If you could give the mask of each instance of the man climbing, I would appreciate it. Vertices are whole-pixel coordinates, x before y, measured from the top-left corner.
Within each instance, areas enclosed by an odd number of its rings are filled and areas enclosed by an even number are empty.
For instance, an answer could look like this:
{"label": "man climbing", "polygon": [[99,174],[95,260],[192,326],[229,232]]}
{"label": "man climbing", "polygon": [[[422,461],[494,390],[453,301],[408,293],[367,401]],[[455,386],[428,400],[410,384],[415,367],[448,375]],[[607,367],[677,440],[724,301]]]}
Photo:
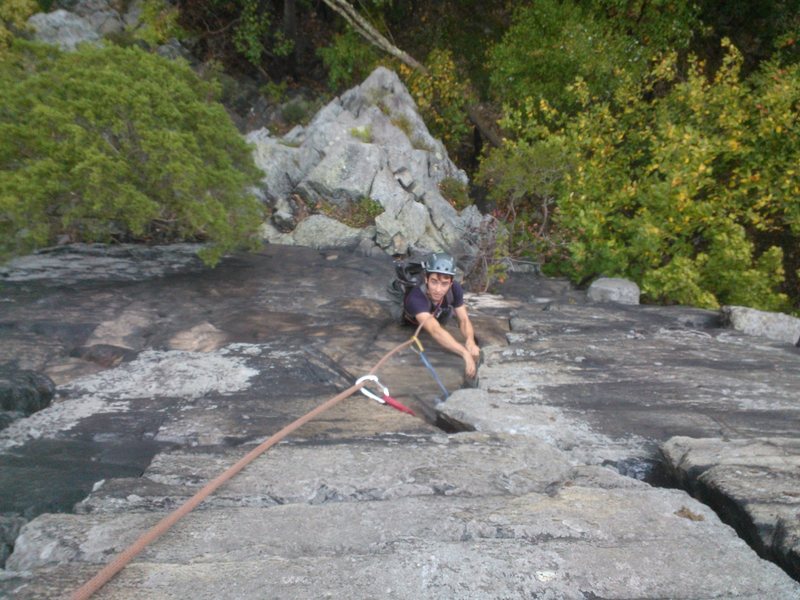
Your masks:
{"label": "man climbing", "polygon": [[[455,260],[447,253],[433,253],[423,264],[425,278],[423,283],[412,288],[405,296],[403,303],[403,318],[406,323],[417,326],[421,323],[423,328],[439,344],[446,349],[461,356],[464,361],[466,376],[471,379],[475,377],[477,369],[476,364],[480,352],[475,340],[473,328],[463,298],[463,289],[459,283],[455,281]],[[454,313],[465,342],[463,346],[443,327]]]}

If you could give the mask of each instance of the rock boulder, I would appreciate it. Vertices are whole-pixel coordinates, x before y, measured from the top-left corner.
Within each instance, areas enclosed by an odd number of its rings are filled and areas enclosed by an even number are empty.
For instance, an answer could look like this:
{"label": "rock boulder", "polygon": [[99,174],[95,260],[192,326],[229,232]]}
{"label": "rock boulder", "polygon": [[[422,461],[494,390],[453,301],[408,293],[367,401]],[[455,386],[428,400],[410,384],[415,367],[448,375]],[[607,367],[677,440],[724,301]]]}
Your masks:
{"label": "rock boulder", "polygon": [[55,393],[55,384],[47,375],[34,371],[22,369],[7,364],[0,366],[0,430],[16,418],[27,416],[48,406]]}
{"label": "rock boulder", "polygon": [[741,306],[724,306],[721,310],[725,322],[732,328],[750,335],[759,336],[800,346],[800,319],[782,313],[768,312]]}
{"label": "rock boulder", "polygon": [[588,298],[595,302],[614,302],[624,304],[639,304],[640,290],[638,286],[635,282],[626,279],[618,278],[607,278],[603,277],[598,279],[591,284],[588,290]]}
{"label": "rock boulder", "polygon": [[96,31],[90,21],[74,13],[61,9],[49,13],[38,13],[31,16],[28,21],[28,25],[35,31],[35,39],[44,43],[55,45],[64,50],[74,50],[80,43],[98,43],[102,36]]}
{"label": "rock boulder", "polygon": [[461,255],[475,254],[481,224],[485,218],[473,206],[459,213],[441,194],[438,186],[448,178],[466,186],[467,176],[451,162],[442,143],[430,135],[408,91],[395,73],[380,66],[362,83],[324,106],[306,127],[297,127],[282,138],[272,137],[266,128],[249,133],[246,138],[254,147],[254,159],[264,172],[260,191],[273,210],[273,228],[265,227],[264,236],[271,242],[304,244],[302,230],[284,231],[293,218],[285,213],[289,197],[295,195],[312,208],[326,202],[344,210],[366,198],[379,202],[384,212],[375,220],[375,230],[367,233],[375,243],[389,254],[446,249]]}

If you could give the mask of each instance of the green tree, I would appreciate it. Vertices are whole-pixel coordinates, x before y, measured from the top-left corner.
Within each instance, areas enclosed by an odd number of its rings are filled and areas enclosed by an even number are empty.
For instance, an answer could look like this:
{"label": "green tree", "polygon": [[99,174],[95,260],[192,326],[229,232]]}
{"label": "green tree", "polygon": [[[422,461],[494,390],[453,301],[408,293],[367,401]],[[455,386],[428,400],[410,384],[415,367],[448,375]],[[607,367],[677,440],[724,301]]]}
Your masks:
{"label": "green tree", "polygon": [[756,69],[762,62],[777,58],[787,63],[797,62],[800,57],[800,4],[795,0],[728,0],[723,3],[713,0],[697,0],[700,18],[705,25],[704,30],[699,32],[693,44],[694,52],[701,52],[712,65],[716,65],[722,58],[720,51],[720,39],[729,38],[743,54],[743,71],[748,74]]}
{"label": "green tree", "polygon": [[544,0],[519,8],[515,13],[512,24],[499,43],[492,48],[488,65],[492,91],[501,102],[514,105],[528,97],[542,98],[562,109],[569,108],[572,98],[565,91],[566,86],[577,77],[582,77],[594,94],[607,97],[613,90],[622,70],[632,73],[641,73],[645,67],[648,55],[645,48],[634,38],[616,34],[603,18],[599,18],[592,11],[573,2],[561,2],[557,0]]}
{"label": "green tree", "polygon": [[[625,276],[637,280],[649,300],[715,307],[722,303],[741,304],[771,310],[788,310],[787,291],[797,303],[797,249],[800,244],[800,180],[797,165],[800,160],[800,131],[796,117],[800,99],[800,65],[784,68],[775,63],[767,64],[757,77],[741,81],[742,55],[726,41],[726,56],[714,79],[708,80],[703,62],[691,57],[685,76],[680,79],[675,55],[660,61],[645,81],[631,76],[621,82],[610,102],[592,95],[588,85],[580,79],[569,88],[582,109],[573,116],[559,112],[545,103],[529,102],[509,115],[505,125],[521,140],[533,145],[559,145],[575,166],[560,178],[555,222],[567,242],[567,255],[550,265],[578,280],[602,274]],[[669,92],[654,93],[655,88],[669,88]]]}
{"label": "green tree", "polygon": [[[603,16],[610,27],[620,33],[636,39],[639,43],[656,51],[668,49],[684,49],[688,47],[693,38],[702,28],[700,9],[696,2],[677,2],[673,0],[579,0],[581,4]],[[725,6],[718,4],[721,10],[725,10]]]}
{"label": "green tree", "polygon": [[277,24],[280,20],[281,9],[284,3],[275,2],[268,0],[205,0],[201,2],[190,2],[180,3],[180,16],[177,22],[189,32],[196,36],[199,51],[208,59],[219,60],[230,65],[236,62],[236,57],[245,59],[250,65],[260,68],[265,57],[276,56],[284,59],[291,54],[295,40],[288,40],[282,30]]}
{"label": "green tree", "polygon": [[493,203],[495,216],[507,225],[505,255],[552,262],[557,254],[563,252],[563,244],[558,235],[558,230],[553,228],[553,216],[560,182],[571,168],[571,160],[558,136],[552,136],[548,141],[530,143],[525,140],[507,143],[501,148],[489,153],[482,162],[476,177],[477,182],[486,187],[488,199]]}
{"label": "green tree", "polygon": [[17,32],[25,28],[26,20],[36,11],[37,5],[36,0],[4,0],[0,4],[0,57],[8,50],[15,35],[15,31]]}
{"label": "green tree", "polygon": [[474,95],[469,81],[458,69],[450,52],[433,50],[425,63],[425,71],[413,70],[406,65],[400,65],[398,69],[401,76],[405,81],[419,108],[421,113],[433,135],[440,137],[446,145],[456,151],[470,131],[467,119],[467,106],[474,101]]}
{"label": "green tree", "polygon": [[335,34],[330,45],[319,48],[317,52],[326,68],[328,73],[328,84],[331,89],[338,91],[359,84],[379,64],[381,58],[374,47],[368,43],[355,31],[349,29],[343,33]]}
{"label": "green tree", "polygon": [[74,241],[104,241],[126,239],[169,241],[191,239],[212,241],[203,258],[213,263],[226,251],[252,239],[260,222],[260,205],[247,189],[261,178],[248,149],[221,105],[216,102],[217,87],[198,78],[184,63],[169,61],[136,48],[86,46],[73,53],[62,53],[53,48],[18,42],[13,52],[0,63],[0,252],[4,256],[25,252],[65,236]]}

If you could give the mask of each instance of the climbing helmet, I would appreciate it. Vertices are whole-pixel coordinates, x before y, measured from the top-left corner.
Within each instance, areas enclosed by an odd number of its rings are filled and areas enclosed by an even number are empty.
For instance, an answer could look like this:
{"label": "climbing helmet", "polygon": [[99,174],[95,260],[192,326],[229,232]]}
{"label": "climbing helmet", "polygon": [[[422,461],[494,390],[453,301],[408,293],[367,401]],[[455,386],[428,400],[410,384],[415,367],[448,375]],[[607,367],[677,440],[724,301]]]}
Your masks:
{"label": "climbing helmet", "polygon": [[455,276],[455,262],[452,256],[446,253],[434,253],[422,264],[427,274],[438,273],[446,275]]}

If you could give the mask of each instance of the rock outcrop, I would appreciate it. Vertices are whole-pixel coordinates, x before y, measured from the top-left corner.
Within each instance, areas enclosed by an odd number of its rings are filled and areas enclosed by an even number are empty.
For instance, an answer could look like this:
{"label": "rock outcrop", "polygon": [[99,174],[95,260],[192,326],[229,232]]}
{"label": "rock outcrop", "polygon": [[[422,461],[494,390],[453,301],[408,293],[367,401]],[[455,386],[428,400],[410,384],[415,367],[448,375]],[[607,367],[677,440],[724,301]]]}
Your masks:
{"label": "rock outcrop", "polygon": [[101,35],[94,29],[89,21],[74,13],[61,9],[49,13],[38,13],[31,16],[28,20],[28,24],[35,32],[34,36],[37,41],[57,46],[63,50],[75,50],[80,43],[100,43]]}
{"label": "rock outcrop", "polygon": [[149,246],[130,244],[109,245],[103,244],[74,244],[45,248],[31,254],[15,258],[0,266],[0,282],[24,282],[43,281],[58,285],[68,284],[85,280],[140,281],[171,274],[204,271],[205,267],[197,255],[202,245],[187,243]]}
{"label": "rock outcrop", "polygon": [[36,13],[29,18],[28,23],[34,33],[34,38],[38,41],[57,46],[66,51],[75,50],[79,44],[85,43],[96,44],[100,43],[104,37],[120,33],[127,28],[134,29],[139,25],[141,2],[137,0],[130,2],[111,0],[79,0],[75,2],[61,3],[69,5],[46,13]]}
{"label": "rock outcrop", "polygon": [[[440,409],[448,422],[468,424],[482,432],[522,434],[549,441],[577,464],[613,465],[618,472],[658,483],[679,484],[710,505],[764,556],[776,561],[798,580],[798,489],[797,468],[800,417],[796,381],[800,351],[787,344],[725,330],[717,313],[695,309],[604,304],[592,306],[551,305],[537,314],[519,309],[511,322],[508,347],[493,349],[481,371],[481,389],[458,391]],[[665,465],[659,452],[657,441],[664,442]],[[675,435],[720,439],[670,438]]]}
{"label": "rock outcrop", "polygon": [[[602,468],[574,468],[550,447],[519,436],[471,434],[387,440],[384,445],[354,440],[325,450],[313,444],[281,446],[271,459],[260,462],[212,504],[190,516],[108,585],[105,591],[112,598],[150,597],[225,598],[280,597],[496,598],[519,597],[584,598],[588,596],[653,598],[762,597],[791,599],[800,587],[772,564],[762,561],[704,506],[675,490],[655,489]],[[237,457],[198,453],[166,456],[145,474],[151,487],[122,497],[119,488],[103,498],[101,488],[89,514],[44,516],[27,526],[9,563],[12,568],[37,573],[37,581],[16,588],[19,598],[33,597],[30,592],[74,587],[151,525],[173,504],[198,486],[185,478],[188,471],[201,480]]]}
{"label": "rock outcrop", "polygon": [[[327,103],[305,127],[298,126],[282,137],[273,137],[266,127],[248,133],[245,138],[254,146],[254,159],[265,175],[257,191],[272,213],[261,229],[263,238],[272,243],[320,248],[359,246],[362,254],[371,255],[381,252],[396,255],[446,250],[471,262],[488,232],[490,217],[482,215],[474,205],[458,212],[439,190],[443,182],[466,187],[467,175],[450,160],[444,145],[430,134],[410,94],[396,74],[380,66],[360,85]],[[72,51],[81,43],[100,43],[105,36],[138,27],[140,5],[134,2],[127,8],[109,0],[83,0],[67,9],[33,15],[28,21],[38,40]],[[356,229],[345,222],[363,202],[375,203],[382,208],[371,226]],[[186,52],[174,41],[156,50],[165,57],[186,57]],[[326,206],[333,216],[318,213]]]}
{"label": "rock outcrop", "polygon": [[55,392],[55,386],[52,380],[45,375],[34,371],[19,369],[7,364],[0,366],[0,430],[16,418],[29,415],[49,405]]}
{"label": "rock outcrop", "polygon": [[474,206],[458,213],[438,189],[444,180],[451,179],[460,185],[467,185],[466,174],[452,163],[442,143],[430,135],[410,95],[395,73],[380,66],[360,85],[346,92],[321,109],[306,127],[297,127],[281,138],[273,137],[267,129],[251,132],[246,138],[255,146],[254,158],[265,173],[260,191],[273,212],[272,220],[264,226],[264,237],[274,243],[309,245],[317,248],[343,245],[341,227],[329,230],[316,221],[311,236],[303,213],[322,204],[330,204],[345,212],[366,199],[379,203],[383,211],[375,220],[375,226],[362,232],[346,232],[344,237],[350,245],[360,236],[390,254],[447,249],[459,255],[473,255],[481,234],[481,224],[485,219]]}

